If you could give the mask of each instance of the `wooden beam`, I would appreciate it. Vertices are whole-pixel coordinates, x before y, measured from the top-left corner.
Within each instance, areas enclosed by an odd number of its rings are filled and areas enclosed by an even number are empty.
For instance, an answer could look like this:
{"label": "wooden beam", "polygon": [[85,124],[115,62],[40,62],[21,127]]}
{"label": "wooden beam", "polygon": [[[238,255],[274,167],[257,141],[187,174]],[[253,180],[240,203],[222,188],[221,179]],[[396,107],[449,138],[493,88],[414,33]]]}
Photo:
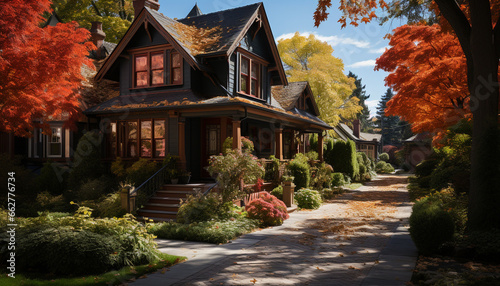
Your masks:
{"label": "wooden beam", "polygon": [[276,129],[275,130],[275,140],[276,146],[275,157],[281,161],[283,161],[283,130],[282,128],[278,128]]}
{"label": "wooden beam", "polygon": [[232,129],[233,137],[233,141],[232,148],[235,149],[239,150],[241,153],[242,148],[241,143],[241,121],[239,120],[233,119],[233,125]]}

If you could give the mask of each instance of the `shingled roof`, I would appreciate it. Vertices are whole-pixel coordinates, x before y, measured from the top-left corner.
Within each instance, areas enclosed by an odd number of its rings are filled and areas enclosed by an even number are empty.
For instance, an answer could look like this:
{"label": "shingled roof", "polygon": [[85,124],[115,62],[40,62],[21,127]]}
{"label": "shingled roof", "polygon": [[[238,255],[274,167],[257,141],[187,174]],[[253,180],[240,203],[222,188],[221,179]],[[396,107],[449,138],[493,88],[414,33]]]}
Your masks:
{"label": "shingled roof", "polygon": [[297,101],[302,93],[303,93],[307,86],[308,82],[304,81],[299,82],[289,82],[288,86],[279,85],[277,86],[272,86],[271,91],[274,98],[281,106],[284,110],[290,110],[294,108]]}

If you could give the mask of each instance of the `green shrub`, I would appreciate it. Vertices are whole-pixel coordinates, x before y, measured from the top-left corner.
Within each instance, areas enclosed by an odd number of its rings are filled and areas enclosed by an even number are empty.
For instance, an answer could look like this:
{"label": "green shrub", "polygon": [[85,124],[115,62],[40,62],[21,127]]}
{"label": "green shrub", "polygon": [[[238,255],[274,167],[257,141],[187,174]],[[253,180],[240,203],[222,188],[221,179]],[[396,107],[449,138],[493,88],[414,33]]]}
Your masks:
{"label": "green shrub", "polygon": [[332,182],[332,176],[333,168],[329,165],[324,162],[320,164],[313,168],[313,180],[312,178],[313,183],[312,184],[314,188],[315,189],[319,190],[323,188],[327,188],[331,186]]}
{"label": "green shrub", "polygon": [[318,150],[318,134],[316,133],[312,133],[314,134],[310,134],[309,139],[309,146],[310,150]]}
{"label": "green shrub", "polygon": [[[254,149],[254,145],[252,141],[249,139],[245,137],[241,137],[242,151],[245,152],[249,153],[253,153]],[[227,150],[232,150],[233,138],[234,137],[227,137],[224,141],[222,147],[222,149],[223,155],[227,155]]]}
{"label": "green shrub", "polygon": [[379,160],[382,161],[387,162],[385,163],[389,162],[389,154],[387,153],[382,153],[380,154],[379,155]]}
{"label": "green shrub", "polygon": [[121,203],[121,198],[120,191],[117,191],[106,196],[98,200],[80,202],[80,205],[93,209],[93,215],[96,217],[106,218],[121,217],[125,215],[126,213],[125,209],[122,208]]}
{"label": "green shrub", "polygon": [[391,164],[387,163],[384,161],[380,161],[376,163],[375,171],[378,173],[383,174],[388,174],[394,172],[394,169]]}
{"label": "green shrub", "polygon": [[425,254],[429,254],[436,253],[441,245],[452,240],[454,232],[454,223],[451,215],[442,208],[442,203],[440,199],[432,196],[431,197],[427,197],[415,203],[413,207],[409,222],[410,222],[410,234],[419,251]]}
{"label": "green shrub", "polygon": [[213,156],[210,157],[208,171],[211,176],[217,176],[216,178],[221,196],[223,202],[231,202],[236,199],[238,199],[244,194],[241,188],[241,181],[247,184],[256,183],[258,178],[261,178],[264,174],[264,168],[259,160],[254,156],[247,152],[239,152],[235,150],[227,150],[227,155]]}
{"label": "green shrub", "polygon": [[328,188],[325,188],[320,191],[321,197],[324,200],[329,200],[333,199],[338,195],[343,193],[344,192],[342,188],[336,188],[332,189]]}
{"label": "green shrub", "polygon": [[177,223],[189,224],[194,222],[198,222],[207,221],[218,218],[221,210],[220,210],[222,203],[221,198],[215,193],[210,193],[204,196],[202,193],[196,193],[196,194],[188,196],[186,201],[183,201],[179,209],[177,216]]}
{"label": "green shrub", "polygon": [[273,155],[272,155],[268,158],[271,162],[267,164],[266,163],[265,174],[265,181],[268,182],[272,182],[276,184],[279,184],[280,180],[280,172],[281,164],[279,159],[278,159]]}
{"label": "green shrub", "polygon": [[21,216],[31,216],[36,215],[36,208],[35,201],[38,193],[38,189],[34,181],[34,174],[29,170],[24,167],[21,155],[13,157],[5,153],[0,153],[0,179],[3,185],[3,190],[4,190],[0,196],[0,206],[6,207],[8,198],[6,191],[7,184],[10,172],[14,172],[15,181],[16,209],[16,215]]}
{"label": "green shrub", "polygon": [[124,181],[126,178],[126,169],[123,162],[121,157],[117,157],[115,161],[111,164],[111,171],[116,177],[118,181]]}
{"label": "green shrub", "polygon": [[275,196],[276,197],[281,200],[283,200],[283,186],[279,185],[271,191],[271,195]]}
{"label": "green shrub", "polygon": [[316,209],[320,207],[322,203],[321,195],[320,195],[318,191],[303,188],[296,192],[294,198],[297,203],[298,207],[305,209]]}
{"label": "green shrub", "polygon": [[66,201],[63,196],[64,195],[59,195],[55,196],[46,191],[39,193],[36,198],[36,201],[38,206],[37,211],[46,211],[55,212],[66,211],[70,210],[70,206]]}
{"label": "green shrub", "polygon": [[40,175],[36,177],[35,181],[40,193],[41,192],[46,191],[53,195],[61,195],[66,190],[67,176],[68,172],[64,171],[60,164],[50,161],[45,163],[40,171]]}
{"label": "green shrub", "polygon": [[314,161],[318,160],[319,156],[319,154],[315,151],[310,151],[306,153],[305,154],[306,158],[307,156],[308,161]]}
{"label": "green shrub", "polygon": [[[30,269],[30,271],[66,274],[100,273],[108,269],[118,269],[124,266],[144,264],[159,258],[153,236],[147,233],[145,228],[128,214],[125,218],[99,219],[91,218],[91,209],[80,207],[74,216],[61,216],[50,213],[45,213],[35,218],[27,218],[20,220],[18,231],[18,248],[16,248],[16,257],[21,264],[21,269]],[[7,254],[5,241],[0,241],[0,251],[3,257]]]}
{"label": "green shrub", "polygon": [[305,188],[309,187],[311,177],[310,172],[310,166],[307,160],[307,157],[303,154],[299,153],[295,155],[293,160],[288,163],[287,169],[294,178],[294,184],[296,185],[296,189]]}
{"label": "green shrub", "polygon": [[274,196],[267,193],[263,193],[259,195],[259,198],[253,200],[248,203],[245,208],[247,212],[250,219],[256,219],[260,221],[264,226],[275,226],[283,224],[283,221],[289,218],[286,205],[280,200]]}
{"label": "green shrub", "polygon": [[344,185],[345,183],[344,179],[344,175],[343,174],[339,172],[336,172],[332,174],[332,181],[331,185],[334,187],[339,187]]}
{"label": "green shrub", "polygon": [[117,264],[115,250],[119,248],[119,244],[111,237],[83,230],[79,231],[75,231],[67,226],[62,226],[51,228],[32,228],[26,231],[20,232],[16,255],[19,262],[19,270],[25,272],[35,268],[38,272],[47,272],[57,274],[69,274],[76,275],[101,273],[111,269]]}
{"label": "green shrub", "polygon": [[87,181],[81,185],[79,189],[75,192],[75,196],[78,201],[92,200],[96,200],[105,195],[111,192],[116,190],[117,186],[116,181],[111,177],[103,175],[99,178]]}
{"label": "green shrub", "polygon": [[359,171],[359,166],[357,160],[356,149],[354,141],[348,140],[347,142],[339,140],[337,140],[333,145],[331,150],[327,151],[327,156],[325,156],[325,161],[332,166],[335,172],[339,172],[344,173],[348,175],[352,178],[354,178],[358,175]]}
{"label": "green shrub", "polygon": [[487,261],[499,263],[500,259],[500,230],[496,228],[493,228],[487,231],[474,231],[468,234],[465,239],[466,246],[473,248],[475,257],[474,258]]}
{"label": "green shrub", "polygon": [[218,244],[225,243],[237,237],[250,232],[259,227],[260,221],[247,218],[238,218],[233,220],[217,221],[210,221],[188,224],[182,224],[173,222],[157,223],[147,224],[148,232],[157,236],[158,238],[205,242]]}
{"label": "green shrub", "polygon": [[73,166],[69,175],[68,182],[68,186],[73,190],[79,189],[81,182],[98,178],[104,173],[104,168],[101,161],[101,146],[103,135],[94,131],[89,131],[83,135],[79,141],[74,155]]}
{"label": "green shrub", "polygon": [[128,168],[126,170],[127,181],[136,187],[140,186],[143,183],[148,179],[155,173],[156,173],[159,168],[157,163],[144,158],[140,158],[139,160],[135,162]]}

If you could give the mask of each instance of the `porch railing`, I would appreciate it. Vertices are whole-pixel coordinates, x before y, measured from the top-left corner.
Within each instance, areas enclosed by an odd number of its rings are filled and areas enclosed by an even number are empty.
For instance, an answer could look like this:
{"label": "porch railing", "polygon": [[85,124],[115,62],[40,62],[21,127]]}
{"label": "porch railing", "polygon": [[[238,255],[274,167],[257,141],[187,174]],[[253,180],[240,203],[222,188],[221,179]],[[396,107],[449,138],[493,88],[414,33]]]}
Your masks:
{"label": "porch railing", "polygon": [[128,192],[127,201],[127,209],[129,213],[138,209],[138,204],[136,203],[131,207],[131,197],[136,197],[140,196],[141,200],[145,202],[149,199],[154,196],[155,192],[164,184],[168,176],[168,172],[167,165],[165,165],[143,183],[131,191]]}

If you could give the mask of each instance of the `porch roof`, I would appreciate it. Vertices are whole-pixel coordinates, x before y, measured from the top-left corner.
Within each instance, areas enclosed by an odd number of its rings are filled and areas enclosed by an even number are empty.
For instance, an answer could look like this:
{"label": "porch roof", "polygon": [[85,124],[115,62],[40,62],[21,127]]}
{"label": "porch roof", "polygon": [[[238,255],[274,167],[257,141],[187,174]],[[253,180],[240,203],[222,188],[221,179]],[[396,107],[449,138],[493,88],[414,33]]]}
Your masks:
{"label": "porch roof", "polygon": [[104,116],[128,112],[156,112],[166,110],[178,110],[185,113],[193,113],[195,110],[214,111],[231,107],[234,111],[238,111],[237,107],[250,107],[265,113],[265,116],[276,118],[277,114],[282,121],[293,120],[297,120],[303,123],[307,123],[313,125],[315,129],[325,130],[333,128],[317,117],[305,111],[294,108],[290,110],[285,110],[278,106],[274,106],[239,97],[232,98],[221,96],[207,99],[201,95],[190,90],[176,91],[168,92],[168,97],[164,92],[157,94],[149,94],[145,96],[119,96],[88,109],[84,113],[88,115]]}

